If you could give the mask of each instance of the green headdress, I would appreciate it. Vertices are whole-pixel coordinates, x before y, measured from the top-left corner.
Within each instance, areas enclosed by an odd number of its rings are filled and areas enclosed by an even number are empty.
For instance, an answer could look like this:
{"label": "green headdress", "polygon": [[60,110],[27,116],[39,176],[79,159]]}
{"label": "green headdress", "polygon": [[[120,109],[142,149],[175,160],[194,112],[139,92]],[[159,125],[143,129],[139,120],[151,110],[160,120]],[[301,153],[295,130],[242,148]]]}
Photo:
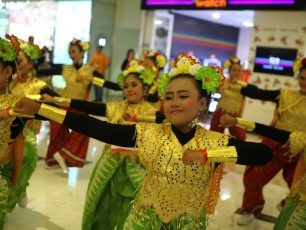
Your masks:
{"label": "green headdress", "polygon": [[194,79],[200,81],[202,89],[206,90],[207,94],[213,94],[217,92],[220,87],[223,84],[224,78],[221,67],[204,66],[200,65],[199,62],[190,56],[187,56],[184,52],[176,58],[172,68],[169,73],[163,74],[158,80],[158,91],[161,97],[165,97],[168,85],[171,78],[180,74],[188,74],[194,77]]}
{"label": "green headdress", "polygon": [[139,79],[141,79],[143,83],[150,86],[151,85],[155,82],[157,75],[157,70],[154,66],[150,67],[146,67],[139,61],[135,59],[131,61],[130,60],[128,67],[122,72],[118,75],[118,83],[121,88],[124,88],[124,81],[126,76],[131,73],[138,73],[139,75]]}
{"label": "green headdress", "polygon": [[0,57],[6,62],[10,62],[15,61],[20,50],[20,45],[16,36],[12,35],[6,35],[6,38],[10,40],[10,42],[0,38]]}

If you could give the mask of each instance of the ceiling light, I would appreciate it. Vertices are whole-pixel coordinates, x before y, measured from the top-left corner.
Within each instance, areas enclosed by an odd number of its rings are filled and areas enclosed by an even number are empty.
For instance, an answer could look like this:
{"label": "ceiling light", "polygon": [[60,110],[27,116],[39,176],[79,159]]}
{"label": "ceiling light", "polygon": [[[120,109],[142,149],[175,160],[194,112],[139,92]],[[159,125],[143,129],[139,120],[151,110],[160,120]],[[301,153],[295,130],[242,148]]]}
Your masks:
{"label": "ceiling light", "polygon": [[230,194],[222,194],[221,196],[221,200],[225,201],[226,200],[230,198],[231,197]]}
{"label": "ceiling light", "polygon": [[154,24],[157,25],[161,25],[163,23],[162,20],[158,19],[154,21]]}
{"label": "ceiling light", "polygon": [[254,26],[253,22],[248,21],[244,21],[243,24],[245,27],[253,27]]}
{"label": "ceiling light", "polygon": [[214,13],[212,13],[212,17],[215,19],[219,19],[221,17],[220,13],[216,12]]}

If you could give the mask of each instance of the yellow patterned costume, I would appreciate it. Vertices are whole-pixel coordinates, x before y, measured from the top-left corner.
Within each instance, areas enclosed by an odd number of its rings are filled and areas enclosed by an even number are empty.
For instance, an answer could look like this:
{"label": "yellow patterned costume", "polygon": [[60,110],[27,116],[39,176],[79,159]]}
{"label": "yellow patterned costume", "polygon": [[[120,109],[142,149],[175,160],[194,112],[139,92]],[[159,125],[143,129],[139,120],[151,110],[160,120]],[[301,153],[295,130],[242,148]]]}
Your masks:
{"label": "yellow patterned costume", "polygon": [[[110,145],[106,143],[101,156],[96,164],[90,180],[87,192],[83,217],[82,230],[97,229],[113,229],[116,225],[117,229],[121,229],[124,222],[131,208],[132,201],[136,195],[145,175],[145,171],[138,162],[136,153],[121,152],[113,153]],[[121,101],[123,102],[106,103],[106,116],[109,122],[115,124],[133,124],[133,123],[122,120],[122,115],[127,112],[144,115],[155,115],[156,110],[150,103],[143,101],[138,104],[131,104],[126,101]]]}
{"label": "yellow patterned costume", "polygon": [[277,111],[279,118],[275,126],[277,128],[285,130],[292,132],[293,131],[306,131],[306,95],[303,95],[298,91],[283,89],[282,88],[279,98],[279,104],[277,110]]}
{"label": "yellow patterned costume", "polygon": [[[183,164],[182,159],[183,151],[189,150],[218,149],[228,145],[229,136],[206,130],[198,125],[194,137],[189,142],[182,146],[171,129],[171,124],[164,123],[160,125],[156,124],[137,124],[137,143],[140,160],[147,170],[147,175],[144,180],[139,196],[136,201],[134,210],[125,223],[125,229],[158,229],[162,226],[173,229],[201,229],[205,228],[206,213],[213,213],[219,193],[219,187],[222,174],[223,163],[216,170],[217,164],[212,161],[208,161],[204,167],[198,164],[192,165],[187,165]],[[233,161],[226,157],[222,160],[218,159],[218,162]]]}
{"label": "yellow patterned costume", "polygon": [[[5,218],[8,211],[12,211],[9,203],[12,197],[12,192],[15,188],[14,184],[17,182],[19,174],[19,168],[17,168],[19,162],[16,156],[22,158],[22,153],[24,142],[23,137],[21,133],[23,126],[22,122],[17,117],[13,117],[6,119],[0,119],[0,184],[0,229],[2,229],[4,224]],[[0,111],[2,111],[9,107],[11,107],[21,98],[17,96],[11,95],[0,95]],[[11,129],[14,125],[15,132],[17,128],[19,130],[13,134]],[[17,123],[14,122],[17,121]]]}
{"label": "yellow patterned costume", "polygon": [[76,99],[87,100],[89,96],[91,80],[92,74],[94,70],[94,68],[88,65],[84,64],[83,64],[80,69],[77,70],[73,65],[65,65],[63,66],[62,75],[64,78],[66,82],[66,86],[60,93],[62,97],[64,97]]}

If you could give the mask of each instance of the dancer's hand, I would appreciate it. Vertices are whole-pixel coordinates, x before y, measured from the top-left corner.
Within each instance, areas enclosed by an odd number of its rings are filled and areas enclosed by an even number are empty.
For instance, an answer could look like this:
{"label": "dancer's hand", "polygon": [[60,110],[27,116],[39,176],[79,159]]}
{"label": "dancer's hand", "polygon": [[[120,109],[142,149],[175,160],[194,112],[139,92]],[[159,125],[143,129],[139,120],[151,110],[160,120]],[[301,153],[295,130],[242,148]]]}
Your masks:
{"label": "dancer's hand", "polygon": [[227,114],[223,114],[225,115],[221,116],[220,120],[219,123],[220,121],[220,126],[223,127],[228,128],[236,125],[237,124],[237,120],[236,118],[231,116]]}
{"label": "dancer's hand", "polygon": [[182,159],[183,163],[187,165],[192,165],[197,162],[198,163],[204,164],[206,160],[203,156],[202,151],[196,150],[187,150],[183,153],[183,157]]}
{"label": "dancer's hand", "polygon": [[14,110],[14,112],[24,114],[34,114],[38,113],[39,110],[41,105],[40,104],[25,97],[22,97],[16,104]]}
{"label": "dancer's hand", "polygon": [[41,97],[41,101],[43,102],[47,102],[54,103],[54,98],[48,94],[43,94]]}
{"label": "dancer's hand", "polygon": [[123,120],[128,121],[135,121],[136,119],[136,114],[132,114],[132,113],[127,112],[122,115]]}
{"label": "dancer's hand", "polygon": [[6,119],[10,117],[7,111],[8,110],[1,110],[0,113],[0,119]]}

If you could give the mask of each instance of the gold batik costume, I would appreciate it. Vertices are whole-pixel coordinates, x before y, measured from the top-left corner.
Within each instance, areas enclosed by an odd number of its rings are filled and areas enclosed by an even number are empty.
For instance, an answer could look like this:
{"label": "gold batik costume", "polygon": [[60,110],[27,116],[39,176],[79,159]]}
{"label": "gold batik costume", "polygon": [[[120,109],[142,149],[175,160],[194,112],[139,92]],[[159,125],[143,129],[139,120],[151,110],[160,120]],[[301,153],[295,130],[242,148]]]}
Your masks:
{"label": "gold batik costume", "polygon": [[[20,156],[22,159],[22,148],[24,144],[23,136],[19,134],[15,139],[11,139],[11,128],[16,117],[13,117],[5,119],[0,119],[0,174],[1,172],[0,179],[0,229],[2,229],[4,224],[5,218],[8,211],[10,211],[9,206],[9,198],[11,190],[14,188],[12,182],[16,183],[17,181],[19,172],[16,166],[18,160],[13,156]],[[0,95],[0,111],[6,110],[9,107],[13,107],[20,97],[9,94],[7,95]]]}
{"label": "gold batik costume", "polygon": [[306,131],[306,95],[302,95],[299,91],[290,90],[286,89],[282,89],[279,98],[279,104],[277,110],[277,111],[279,118],[275,126],[276,128],[281,129],[292,132],[295,131]]}
{"label": "gold batik costume", "polygon": [[[113,229],[116,223],[116,228],[121,229],[125,219],[124,217],[128,215],[132,202],[138,191],[146,172],[138,162],[137,153],[133,152],[122,151],[114,153],[111,149],[111,145],[105,143],[105,146],[101,156],[97,162],[90,180],[87,192],[83,218],[82,229],[86,230],[95,228],[100,229]],[[120,102],[106,103],[106,116],[109,122],[115,124],[132,124],[135,122],[130,122],[123,120],[122,115],[127,112],[134,114],[138,114],[146,116],[155,116],[156,109],[149,103],[145,101],[137,104],[131,104],[126,101]],[[101,210],[104,210],[102,214]],[[117,221],[111,221],[115,219]]]}
{"label": "gold batik costume", "polygon": [[224,87],[227,89],[222,90],[221,93],[221,98],[218,104],[218,109],[221,109],[223,113],[227,113],[235,115],[239,115],[241,114],[244,100],[244,98],[237,90],[233,90],[230,88],[235,88],[240,84],[238,83],[234,83],[227,80],[225,81],[224,82]]}
{"label": "gold batik costume", "polygon": [[[91,83],[91,79],[94,68],[88,65],[84,64],[83,64],[80,69],[77,70],[73,65],[64,65],[63,68],[62,75],[64,78],[66,82],[66,87],[59,93],[63,97],[70,98],[74,99],[87,100],[89,96]],[[81,80],[77,80],[78,78],[82,78]]]}
{"label": "gold batik costume", "polygon": [[[227,146],[229,137],[230,136],[206,130],[202,126],[197,126],[195,135],[189,142],[182,146],[171,129],[171,125],[167,123],[162,124],[137,124],[137,144],[140,161],[147,170],[147,175],[144,180],[139,196],[136,200],[134,210],[127,220],[125,225],[125,229],[158,229],[162,226],[171,229],[201,229],[205,228],[206,223],[206,213],[213,213],[219,194],[220,182],[222,175],[223,162],[235,162],[237,155],[235,149],[227,150],[221,148]],[[219,150],[217,155],[208,157],[208,162],[203,166],[199,164],[189,165],[183,164],[182,159],[184,151],[189,150],[205,150],[203,149]],[[214,163],[219,161],[221,164]],[[148,228],[143,227],[152,225]]]}

